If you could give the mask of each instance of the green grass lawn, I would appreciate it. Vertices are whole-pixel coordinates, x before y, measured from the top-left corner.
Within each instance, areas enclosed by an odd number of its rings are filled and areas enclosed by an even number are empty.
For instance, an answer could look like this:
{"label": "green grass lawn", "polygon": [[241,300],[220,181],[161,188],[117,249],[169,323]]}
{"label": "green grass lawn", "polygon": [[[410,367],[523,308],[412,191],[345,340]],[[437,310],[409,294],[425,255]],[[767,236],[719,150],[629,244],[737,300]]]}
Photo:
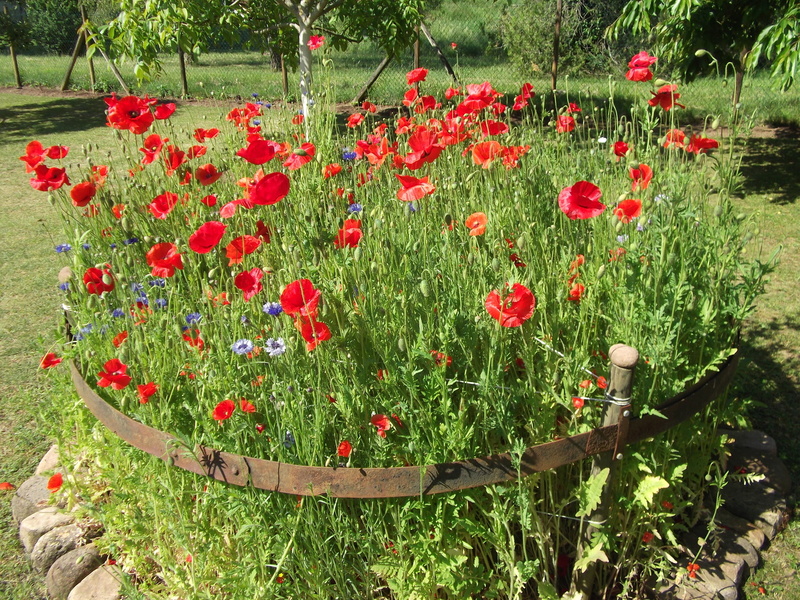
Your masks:
{"label": "green grass lawn", "polygon": [[[53,247],[61,241],[61,223],[47,201],[47,195],[31,190],[19,158],[29,140],[36,138],[46,145],[63,144],[71,146],[70,162],[82,161],[81,145],[90,142],[112,148],[114,139],[102,120],[103,102],[98,97],[42,96],[12,91],[0,91],[0,210],[5,219],[0,246],[0,472],[0,480],[19,485],[30,475],[49,443],[39,432],[36,418],[54,391],[36,367],[61,319],[56,275],[61,263]],[[778,244],[783,246],[782,258],[744,335],[742,362],[732,397],[753,399],[761,404],[752,413],[753,425],[776,438],[781,455],[793,473],[796,481],[800,480],[800,407],[797,403],[800,367],[800,300],[798,296],[800,191],[796,175],[800,170],[800,142],[796,133],[785,129],[768,137],[755,137],[748,142],[742,166],[741,196],[736,201],[744,212],[757,214],[765,258]],[[9,493],[0,498],[0,597],[16,600],[44,598],[43,578],[31,572],[21,550],[10,515]],[[768,599],[793,600],[800,597],[797,572],[800,567],[800,527],[795,520],[765,555],[765,564],[750,580],[765,585]],[[198,126],[206,112],[214,117],[228,109],[223,105],[191,103],[181,106],[177,116],[186,127]],[[744,586],[749,599],[764,597],[751,585]]]}

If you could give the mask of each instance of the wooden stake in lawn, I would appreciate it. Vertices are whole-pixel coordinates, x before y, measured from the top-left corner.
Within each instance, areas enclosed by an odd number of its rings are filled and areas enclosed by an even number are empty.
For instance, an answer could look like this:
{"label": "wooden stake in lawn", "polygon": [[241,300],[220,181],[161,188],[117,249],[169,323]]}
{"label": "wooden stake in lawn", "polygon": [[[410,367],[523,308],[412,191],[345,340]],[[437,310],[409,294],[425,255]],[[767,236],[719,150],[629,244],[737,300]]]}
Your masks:
{"label": "wooden stake in lawn", "polygon": [[562,5],[562,0],[557,0],[554,26],[553,49],[553,60],[551,70],[551,90],[555,92],[557,85],[557,80],[559,56],[560,37],[562,17],[563,8]]}
{"label": "wooden stake in lawn", "polygon": [[[598,528],[595,524],[603,523],[607,518],[609,511],[609,496],[614,483],[618,461],[623,458],[623,451],[627,436],[627,428],[632,412],[630,402],[634,370],[639,358],[638,350],[622,344],[616,344],[609,349],[611,365],[606,398],[607,402],[604,406],[602,426],[619,425],[619,430],[616,447],[613,451],[597,455],[592,462],[591,477],[597,477],[599,473],[605,469],[609,470],[598,506],[589,517],[589,525],[584,529],[580,538],[576,563],[592,548],[592,539]],[[591,561],[582,571],[576,568],[573,574],[573,596],[576,591],[581,600],[589,600],[595,583],[597,561]]]}
{"label": "wooden stake in lawn", "polygon": [[83,31],[79,31],[72,55],[60,88],[61,91],[65,91],[68,89],[72,72],[77,61],[77,59],[84,45],[84,41],[85,39]]}
{"label": "wooden stake in lawn", "polygon": [[351,102],[351,104],[360,104],[365,100],[370,89],[377,80],[381,74],[393,59],[393,55],[390,54],[385,57],[371,75],[365,84]]}
{"label": "wooden stake in lawn", "polygon": [[420,25],[420,30],[425,36],[429,43],[434,49],[448,74],[452,77],[456,85],[458,85],[458,79],[455,72],[436,41],[432,36],[424,21]]}
{"label": "wooden stake in lawn", "polygon": [[185,54],[182,48],[179,45],[178,49],[178,53],[180,72],[182,94],[182,98],[184,99],[188,98],[188,84],[186,72],[186,67]]}
{"label": "wooden stake in lawn", "polygon": [[[85,9],[81,4],[80,8],[82,20],[82,27],[81,29],[84,40],[85,47],[88,49],[89,45],[89,41],[88,34],[86,30],[86,25],[87,19]],[[95,91],[96,85],[96,77],[92,58],[87,52],[87,58],[89,71],[90,83],[92,91]]]}

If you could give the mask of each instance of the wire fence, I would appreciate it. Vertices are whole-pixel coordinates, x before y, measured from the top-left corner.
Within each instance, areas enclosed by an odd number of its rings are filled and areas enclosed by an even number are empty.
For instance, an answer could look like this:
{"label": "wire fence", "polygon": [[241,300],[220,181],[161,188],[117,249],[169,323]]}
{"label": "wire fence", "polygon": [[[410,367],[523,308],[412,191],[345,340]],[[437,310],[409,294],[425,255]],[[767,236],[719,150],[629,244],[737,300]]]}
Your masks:
{"label": "wire fence", "polygon": [[[529,23],[541,24],[543,19],[519,22],[519,12],[533,0],[504,4],[486,0],[470,1],[444,0],[426,17],[417,44],[392,60],[368,91],[367,97],[376,104],[397,105],[406,89],[405,73],[419,65],[430,70],[423,91],[440,97],[447,87],[489,81],[501,92],[516,94],[523,82],[531,82],[539,93],[551,90],[549,41],[533,31],[530,44],[521,45],[520,37]],[[294,101],[299,93],[298,74],[280,68],[280,60],[270,54],[248,50],[243,43],[232,46],[217,46],[195,58],[185,57],[185,88],[181,75],[181,59],[177,54],[161,56],[162,71],[150,81],[138,82],[134,79],[132,62],[122,62],[118,67],[127,85],[136,93],[162,97],[226,98],[243,99],[256,92],[261,97]],[[354,100],[386,56],[375,43],[368,41],[352,45],[345,51],[334,51],[324,47],[315,52],[315,88],[328,90],[333,101],[343,103]],[[565,49],[557,88],[570,94],[606,98],[611,94],[627,94],[624,77],[630,48],[616,47],[599,42],[592,62],[577,66],[594,66],[594,76],[566,74],[575,69],[575,52]],[[796,120],[800,110],[800,96],[795,89],[787,95],[775,91],[766,73],[745,79],[742,100],[745,109],[751,107],[772,116],[772,120]],[[22,85],[61,89],[71,61],[69,54],[41,54],[22,47],[16,54]],[[728,109],[733,88],[733,72],[729,70],[714,77],[701,79],[681,87],[684,99],[710,113],[722,113]],[[79,54],[66,88],[108,93],[124,91],[108,64],[99,54],[91,61]],[[0,86],[16,85],[11,56],[7,53],[0,57]],[[536,49],[536,38],[545,46]]]}

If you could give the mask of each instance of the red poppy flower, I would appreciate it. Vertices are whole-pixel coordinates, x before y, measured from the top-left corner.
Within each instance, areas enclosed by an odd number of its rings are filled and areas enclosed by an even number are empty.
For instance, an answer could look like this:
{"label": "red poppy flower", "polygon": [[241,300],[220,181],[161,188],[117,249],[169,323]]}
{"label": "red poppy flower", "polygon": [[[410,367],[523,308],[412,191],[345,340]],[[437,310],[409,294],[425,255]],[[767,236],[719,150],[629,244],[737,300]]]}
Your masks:
{"label": "red poppy flower", "polygon": [[573,406],[576,410],[580,410],[584,405],[585,403],[582,397],[572,397],[572,402]]}
{"label": "red poppy flower", "polygon": [[641,215],[642,203],[640,199],[627,199],[620,202],[614,210],[614,215],[624,224],[630,223],[632,219]]}
{"label": "red poppy flower", "polygon": [[653,176],[652,168],[645,164],[640,164],[638,168],[629,168],[629,175],[632,180],[632,191],[641,191],[647,189]]}
{"label": "red poppy flower", "polygon": [[144,404],[148,403],[149,399],[158,391],[159,386],[153,382],[148,382],[147,384],[143,384],[137,385],[137,389],[138,397],[140,404]]}
{"label": "red poppy flower", "polygon": [[337,236],[334,241],[334,245],[338,248],[342,248],[346,246],[354,248],[357,247],[359,242],[362,237],[363,233],[361,229],[361,221],[357,219],[346,219],[343,228],[339,229]]}
{"label": "red poppy flower", "polygon": [[195,172],[195,177],[201,185],[206,186],[214,183],[223,175],[224,171],[217,171],[216,165],[210,164],[206,164],[197,168]]}
{"label": "red poppy flower", "polygon": [[290,170],[297,170],[312,160],[316,151],[315,146],[311,143],[303,143],[299,148],[295,149],[283,164],[286,167]]}
{"label": "red poppy flower", "polygon": [[698,577],[697,576],[697,572],[700,570],[700,566],[696,563],[690,563],[687,565],[688,577],[693,579]]}
{"label": "red poppy flower", "polygon": [[146,98],[142,99],[134,96],[127,96],[117,100],[113,98],[105,100],[109,107],[107,111],[107,124],[115,129],[128,130],[137,135],[142,134],[147,131],[154,121],[154,117],[150,110],[151,101]]}
{"label": "red poppy flower", "polygon": [[656,92],[650,92],[654,97],[647,101],[653,107],[658,106],[667,111],[676,106],[683,108],[687,108],[685,106],[675,101],[681,96],[677,91],[677,85],[672,84],[663,86]]}
{"label": "red poppy flower", "polygon": [[247,302],[263,289],[261,281],[265,273],[259,268],[255,268],[250,270],[239,273],[234,279],[235,286],[243,292],[244,300]]}
{"label": "red poppy flower", "polygon": [[196,349],[200,352],[202,352],[204,348],[204,340],[202,339],[200,331],[197,329],[192,330],[188,329],[182,333],[182,339],[191,347]]}
{"label": "red poppy flower", "polygon": [[151,200],[153,201],[147,206],[151,213],[155,218],[164,220],[177,204],[178,200],[178,195],[172,192],[166,192]]}
{"label": "red poppy flower", "polygon": [[498,290],[491,291],[485,301],[485,306],[490,315],[504,327],[517,327],[532,316],[536,305],[536,299],[529,289],[522,284],[516,283],[511,287],[511,293],[502,299]]}
{"label": "red poppy flower", "polygon": [[405,92],[404,97],[402,102],[404,106],[409,107],[413,106],[417,102],[418,96],[418,92],[416,88],[411,88]]}
{"label": "red poppy flower", "polygon": [[151,134],[144,139],[143,146],[139,149],[144,155],[140,161],[142,165],[149,165],[160,156],[160,152],[168,138],[161,138],[161,136],[157,134]]}
{"label": "red poppy flower", "polygon": [[441,352],[435,350],[431,350],[430,353],[432,356],[437,367],[445,366],[447,367],[451,366],[453,361],[452,357],[445,354]]}
{"label": "red poppy flower", "polygon": [[59,357],[54,353],[50,352],[43,357],[40,362],[40,368],[45,369],[54,367],[61,363],[63,359]]}
{"label": "red poppy flower", "polygon": [[236,238],[229,243],[226,248],[226,255],[229,259],[229,266],[236,264],[240,264],[243,260],[244,256],[253,252],[261,245],[260,239],[254,236],[248,235],[244,235]]}
{"label": "red poppy flower", "polygon": [[234,401],[230,399],[227,399],[222,401],[217,405],[213,411],[212,416],[214,420],[221,421],[225,420],[231,417],[235,409],[235,405]]}
{"label": "red poppy flower", "polygon": [[642,542],[647,544],[651,542],[654,538],[654,534],[653,533],[648,531],[649,532],[644,532],[642,536]]}
{"label": "red poppy flower", "polygon": [[570,289],[568,295],[568,300],[574,302],[579,302],[584,294],[585,292],[585,285],[578,283],[574,283]]}
{"label": "red poppy flower", "polygon": [[210,194],[200,199],[201,203],[209,207],[214,207],[217,203],[217,196],[214,194]]}
{"label": "red poppy flower", "polygon": [[353,128],[357,127],[362,124],[365,119],[364,115],[360,113],[352,113],[348,118],[346,124],[348,128]]}
{"label": "red poppy flower", "polygon": [[10,491],[15,489],[14,485],[8,482],[0,482],[0,491]]}
{"label": "red poppy flower", "polygon": [[395,176],[402,185],[401,189],[397,191],[397,198],[408,202],[418,200],[433,193],[437,188],[428,182],[428,176],[420,178],[395,174]]}
{"label": "red poppy flower", "polygon": [[571,219],[586,219],[598,216],[605,210],[605,205],[598,201],[603,194],[596,185],[586,181],[579,181],[573,185],[562,189],[558,197],[559,208]]}
{"label": "red poppy flower", "polygon": [[197,128],[194,132],[193,136],[198,142],[202,143],[207,140],[215,138],[219,133],[219,129],[215,128],[207,129]]}
{"label": "red poppy flower", "polygon": [[264,243],[269,244],[271,240],[271,230],[269,226],[265,224],[262,220],[258,220],[256,224],[256,237],[260,238]]}
{"label": "red poppy flower", "polygon": [[190,249],[197,253],[202,254],[210,252],[221,240],[227,227],[226,225],[218,221],[209,221],[200,226],[194,233],[189,236],[188,243]]}
{"label": "red poppy flower", "polygon": [[33,140],[26,145],[26,154],[18,158],[22,161],[26,163],[26,172],[28,173],[33,172],[34,168],[44,162],[44,149],[41,143],[37,140]]}
{"label": "red poppy flower", "polygon": [[262,165],[274,158],[276,152],[275,143],[260,138],[250,142],[248,146],[237,151],[236,155],[242,158],[248,162],[255,165]]}
{"label": "red poppy flower", "polygon": [[146,255],[147,264],[151,267],[151,274],[155,277],[172,277],[175,273],[175,269],[183,269],[182,257],[174,244],[166,242],[153,245]]}
{"label": "red poppy flower", "polygon": [[322,173],[325,180],[336,175],[342,171],[341,165],[337,163],[327,164],[323,169]]}
{"label": "red poppy flower", "polygon": [[520,158],[529,152],[530,148],[529,144],[524,146],[512,146],[504,147],[502,152],[503,160],[503,165],[508,169],[518,167]]}
{"label": "red poppy flower", "polygon": [[83,280],[89,294],[102,295],[104,292],[113,290],[115,285],[113,275],[109,269],[102,269],[91,267],[86,270],[83,277]]}
{"label": "red poppy flower", "polygon": [[469,236],[478,236],[484,234],[488,220],[487,216],[481,212],[477,212],[470,215],[464,222],[465,226],[470,229]]}
{"label": "red poppy flower", "polygon": [[406,74],[407,82],[408,85],[413,85],[414,83],[421,82],[425,81],[428,73],[428,70],[424,68],[418,68],[410,71]]}
{"label": "red poppy flower", "polygon": [[276,172],[263,176],[250,191],[247,201],[253,205],[271,205],[275,204],[281,200],[288,194],[290,187],[290,180],[284,173]]}
{"label": "red poppy flower", "polygon": [[608,385],[606,378],[603,376],[599,376],[596,380],[596,384],[598,388],[603,389],[607,389]]}
{"label": "red poppy flower", "polygon": [[575,128],[576,124],[574,117],[567,115],[559,115],[556,120],[556,129],[558,133],[572,132]]}
{"label": "red poppy flower", "polygon": [[319,49],[323,45],[326,38],[323,36],[319,36],[315,35],[310,37],[306,45],[313,51]]}
{"label": "red poppy flower", "polygon": [[377,428],[377,433],[380,437],[385,438],[386,436],[386,432],[392,428],[392,423],[390,419],[386,415],[380,414],[375,414],[370,418],[370,423]]}
{"label": "red poppy flower", "polygon": [[352,451],[352,444],[348,440],[344,440],[338,445],[337,452],[337,456],[344,458],[348,458]]}
{"label": "red poppy flower", "polygon": [[678,129],[670,129],[667,133],[662,147],[668,148],[672,146],[681,149],[685,149],[685,144],[686,134],[682,130]]}
{"label": "red poppy flower", "polygon": [[509,129],[508,125],[504,123],[490,119],[488,119],[479,123],[479,126],[483,136],[487,136],[500,135],[508,133]]}
{"label": "red poppy flower", "polygon": [[120,390],[126,387],[131,382],[131,377],[126,374],[128,366],[124,364],[118,359],[115,358],[108,361],[104,364],[104,370],[97,374],[99,379],[97,385],[100,387],[111,387],[115,390]]}
{"label": "red poppy flower", "polygon": [[636,82],[644,82],[649,81],[653,78],[653,74],[648,68],[658,60],[656,56],[650,56],[646,51],[642,51],[632,57],[628,64],[629,69],[625,76],[628,80]]}
{"label": "red poppy flower", "polygon": [[33,189],[40,191],[49,191],[58,189],[65,185],[71,185],[64,168],[48,167],[44,164],[40,164],[34,168],[35,175],[30,179],[30,184]]}
{"label": "red poppy flower", "polygon": [[306,347],[307,351],[311,351],[315,349],[320,342],[327,340],[331,338],[331,333],[329,327],[324,323],[317,321],[312,318],[309,319],[299,318],[297,323],[301,334],[306,342]]}
{"label": "red poppy flower", "polygon": [[203,145],[192,145],[187,152],[187,156],[190,161],[196,158],[204,156],[207,152],[208,148]]}
{"label": "red poppy flower", "polygon": [[160,120],[164,120],[170,117],[174,113],[176,109],[176,105],[173,103],[166,103],[156,106],[154,111],[154,115],[155,119]]}
{"label": "red poppy flower", "polygon": [[317,313],[318,305],[321,299],[321,291],[315,288],[310,280],[306,279],[300,279],[291,283],[285,288],[280,297],[280,303],[285,313],[290,316],[296,316],[307,318],[315,318]]}
{"label": "red poppy flower", "polygon": [[692,134],[688,145],[686,147],[686,151],[691,153],[698,154],[705,153],[710,149],[719,148],[719,144],[718,141],[713,139],[699,136]]}
{"label": "red poppy flower", "polygon": [[491,140],[475,144],[472,148],[472,159],[474,164],[479,165],[484,169],[488,169],[493,161],[503,155],[503,146],[496,141]]}
{"label": "red poppy flower", "polygon": [[81,182],[72,187],[70,194],[73,204],[78,207],[83,207],[89,204],[97,191],[95,184],[89,181]]}
{"label": "red poppy flower", "polygon": [[118,334],[112,339],[112,344],[118,348],[127,340],[128,336],[128,331],[123,331]]}
{"label": "red poppy flower", "polygon": [[49,478],[46,486],[50,493],[55,493],[60,489],[63,484],[63,477],[61,473],[56,473]]}
{"label": "red poppy flower", "polygon": [[166,147],[167,154],[164,158],[166,175],[171,176],[176,173],[179,167],[187,161],[186,154],[176,146],[170,145]]}
{"label": "red poppy flower", "polygon": [[458,88],[456,88],[448,87],[445,92],[445,97],[448,101],[449,100],[456,96],[461,95],[462,91]]}
{"label": "red poppy flower", "polygon": [[626,142],[622,141],[616,141],[613,146],[613,150],[614,154],[618,157],[617,160],[626,156],[630,149],[630,146]]}

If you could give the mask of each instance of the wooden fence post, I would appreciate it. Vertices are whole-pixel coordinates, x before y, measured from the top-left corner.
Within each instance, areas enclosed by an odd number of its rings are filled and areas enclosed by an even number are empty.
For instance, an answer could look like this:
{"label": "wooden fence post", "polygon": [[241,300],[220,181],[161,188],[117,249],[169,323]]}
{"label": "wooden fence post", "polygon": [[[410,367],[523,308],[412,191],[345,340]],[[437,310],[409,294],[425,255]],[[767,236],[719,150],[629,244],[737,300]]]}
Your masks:
{"label": "wooden fence post", "polygon": [[[16,52],[13,41],[9,43],[10,56],[15,79],[16,87],[18,88],[22,88],[22,82],[20,73],[18,63]],[[3,9],[3,13],[8,16],[8,8],[4,4]]]}
{"label": "wooden fence post", "polygon": [[283,54],[280,57],[280,64],[281,72],[282,84],[284,99],[288,97],[289,91],[288,78],[288,74]]}
{"label": "wooden fence post", "polygon": [[184,99],[188,98],[188,83],[186,71],[186,67],[185,54],[182,48],[179,45],[178,49],[178,53],[180,73],[182,94],[182,98]]}
{"label": "wooden fence post", "polygon": [[[604,404],[602,427],[618,424],[617,447],[612,451],[596,455],[592,462],[591,477],[595,476],[604,469],[609,468],[609,473],[604,486],[599,504],[589,517],[590,524],[584,529],[580,538],[576,560],[580,560],[586,551],[591,548],[592,537],[598,529],[597,524],[603,523],[607,519],[609,512],[609,496],[615,482],[618,461],[623,458],[624,445],[627,434],[627,425],[631,416],[631,405],[630,401],[634,370],[639,358],[638,350],[622,344],[616,344],[609,349],[609,357],[611,364],[606,397],[610,401]],[[582,571],[574,570],[573,575],[573,592],[579,592],[581,600],[589,600],[595,583],[597,562],[593,561]]]}

